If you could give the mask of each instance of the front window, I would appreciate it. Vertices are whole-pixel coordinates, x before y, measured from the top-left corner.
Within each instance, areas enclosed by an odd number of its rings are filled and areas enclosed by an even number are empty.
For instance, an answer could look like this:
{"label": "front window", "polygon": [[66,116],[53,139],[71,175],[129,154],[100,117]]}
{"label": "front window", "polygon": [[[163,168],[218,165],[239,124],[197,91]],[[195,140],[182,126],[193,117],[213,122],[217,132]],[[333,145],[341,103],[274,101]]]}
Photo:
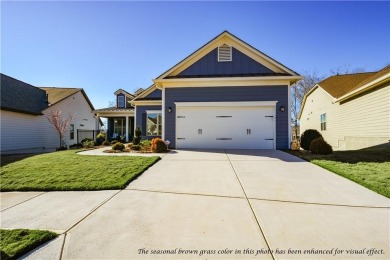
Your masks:
{"label": "front window", "polygon": [[70,140],[74,140],[74,124],[70,124]]}
{"label": "front window", "polygon": [[118,107],[120,108],[124,108],[125,106],[125,97],[123,96],[119,96],[117,97],[118,103]]}
{"label": "front window", "polygon": [[162,135],[162,115],[161,111],[147,111],[147,120],[146,124],[147,128],[147,136],[158,136]]}
{"label": "front window", "polygon": [[118,118],[114,120],[114,133],[115,137],[118,136],[123,136],[125,133],[125,119],[119,118]]}
{"label": "front window", "polygon": [[324,113],[320,115],[321,123],[321,131],[325,131],[326,129],[326,121],[327,121],[326,117],[326,113]]}

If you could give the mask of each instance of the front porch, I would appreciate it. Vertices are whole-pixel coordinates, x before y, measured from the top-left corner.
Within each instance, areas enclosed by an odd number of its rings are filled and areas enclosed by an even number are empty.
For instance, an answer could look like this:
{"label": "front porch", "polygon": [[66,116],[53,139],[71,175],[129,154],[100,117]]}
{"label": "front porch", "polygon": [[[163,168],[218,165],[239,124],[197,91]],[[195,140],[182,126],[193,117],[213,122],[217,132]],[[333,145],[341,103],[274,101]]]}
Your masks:
{"label": "front porch", "polygon": [[130,109],[128,108],[124,109],[112,108],[103,109],[95,110],[97,117],[100,118],[102,117],[107,119],[107,132],[106,137],[108,141],[116,140],[120,139],[126,142],[131,142],[134,134],[134,109]]}

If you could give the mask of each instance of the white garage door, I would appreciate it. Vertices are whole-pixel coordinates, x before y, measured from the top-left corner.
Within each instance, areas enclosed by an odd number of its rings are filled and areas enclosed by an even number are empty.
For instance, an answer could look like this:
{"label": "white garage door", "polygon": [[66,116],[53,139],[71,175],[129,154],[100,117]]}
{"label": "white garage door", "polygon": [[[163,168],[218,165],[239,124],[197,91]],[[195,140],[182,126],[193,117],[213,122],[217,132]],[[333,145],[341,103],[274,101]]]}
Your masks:
{"label": "white garage door", "polygon": [[176,148],[197,148],[220,149],[275,149],[275,101],[270,102],[216,102],[188,103],[182,102],[176,103]]}

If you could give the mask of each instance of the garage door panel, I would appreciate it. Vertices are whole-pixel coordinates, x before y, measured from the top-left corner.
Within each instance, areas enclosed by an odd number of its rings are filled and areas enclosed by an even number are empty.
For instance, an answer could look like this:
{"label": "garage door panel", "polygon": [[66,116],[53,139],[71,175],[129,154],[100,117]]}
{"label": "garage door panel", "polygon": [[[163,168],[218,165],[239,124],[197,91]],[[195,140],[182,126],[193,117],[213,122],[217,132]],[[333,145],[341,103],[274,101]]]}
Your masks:
{"label": "garage door panel", "polygon": [[177,144],[177,148],[194,148],[237,149],[274,149],[274,119],[273,115],[274,107],[186,107],[177,109],[176,130]]}

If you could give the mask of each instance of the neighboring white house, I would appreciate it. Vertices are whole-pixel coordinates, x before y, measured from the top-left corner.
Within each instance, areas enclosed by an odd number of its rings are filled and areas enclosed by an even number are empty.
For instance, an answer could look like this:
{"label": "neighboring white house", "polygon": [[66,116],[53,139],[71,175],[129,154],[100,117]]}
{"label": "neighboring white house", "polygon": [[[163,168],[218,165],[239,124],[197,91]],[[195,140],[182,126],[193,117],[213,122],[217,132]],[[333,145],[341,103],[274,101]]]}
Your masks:
{"label": "neighboring white house", "polygon": [[327,142],[336,150],[355,150],[382,144],[389,143],[390,139],[390,65],[376,72],[361,73],[332,76],[316,84],[310,92],[305,95],[299,116],[301,133],[308,129],[315,129],[319,131]]}
{"label": "neighboring white house", "polygon": [[93,113],[94,109],[86,94],[82,88],[38,88],[5,75],[1,73],[1,125],[0,140],[1,154],[25,153],[29,153],[53,151],[60,146],[59,136],[47,119],[47,115],[53,110],[60,110],[65,117],[70,113],[74,116],[63,139],[63,145],[68,146],[79,142],[86,136],[93,136],[99,128],[99,121]]}

